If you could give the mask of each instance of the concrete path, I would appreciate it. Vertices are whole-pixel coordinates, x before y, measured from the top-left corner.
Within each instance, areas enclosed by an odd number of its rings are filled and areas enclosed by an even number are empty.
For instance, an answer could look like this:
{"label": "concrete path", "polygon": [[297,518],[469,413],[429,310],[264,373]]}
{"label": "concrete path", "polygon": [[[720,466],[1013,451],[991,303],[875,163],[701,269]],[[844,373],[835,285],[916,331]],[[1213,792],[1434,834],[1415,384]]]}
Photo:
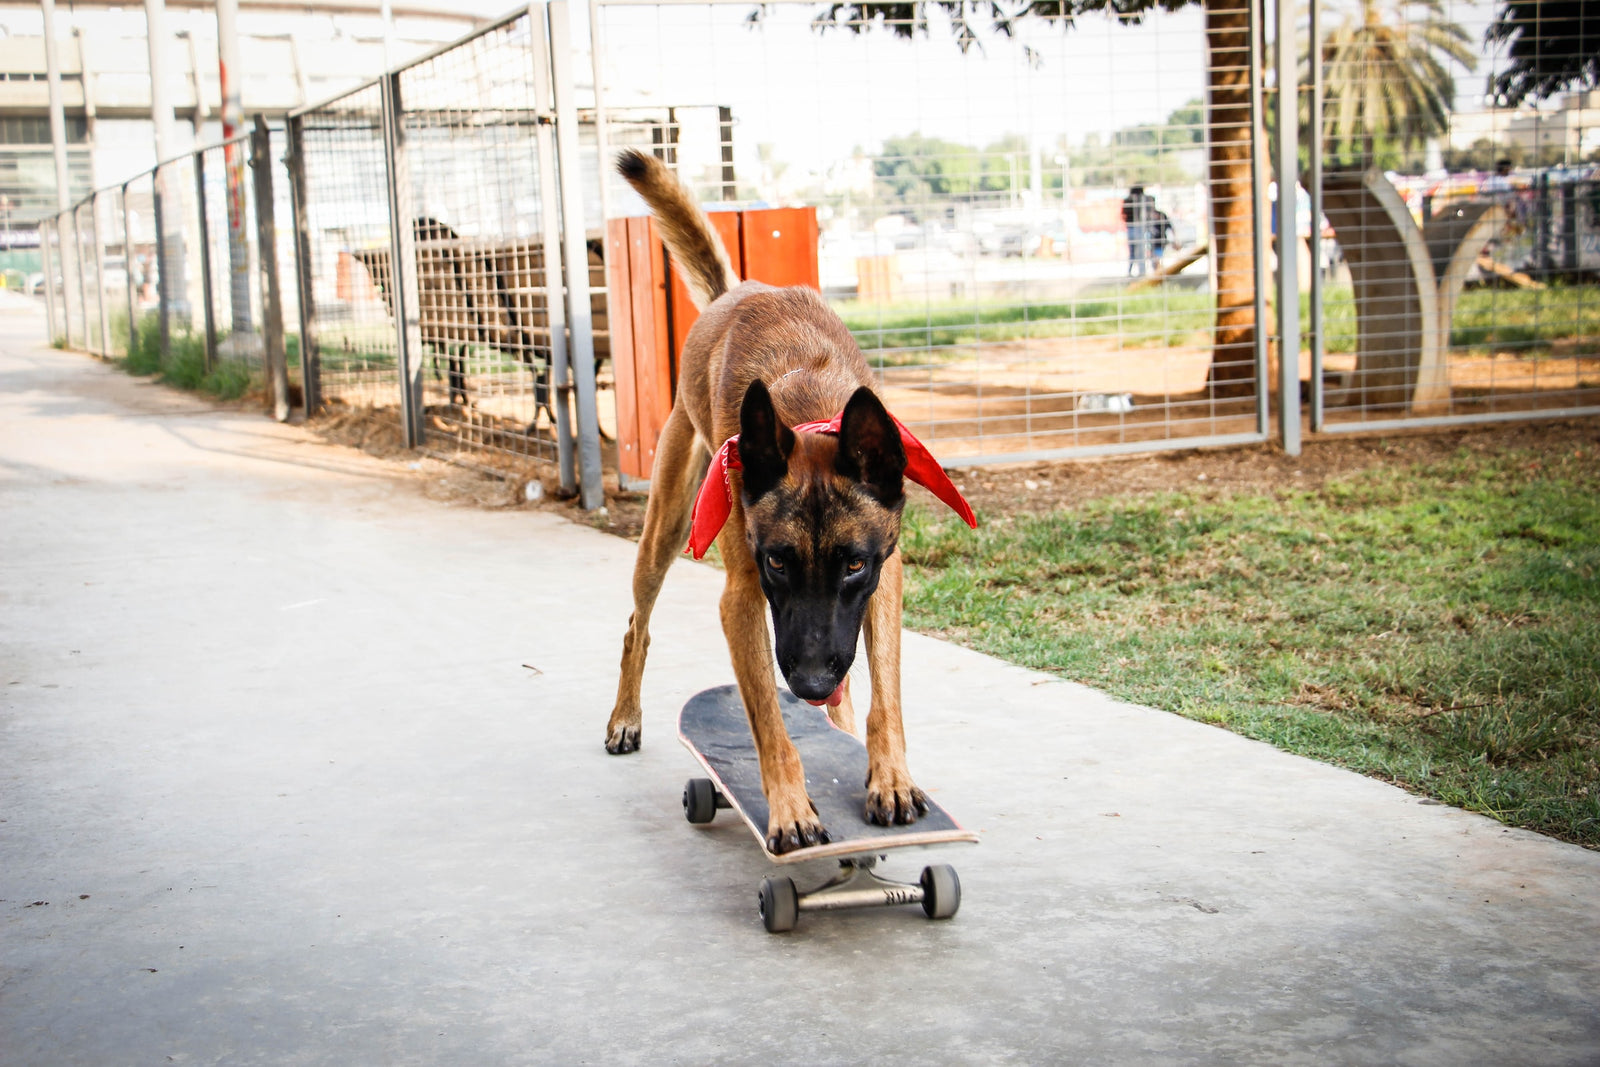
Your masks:
{"label": "concrete path", "polygon": [[633,758],[608,757],[600,747],[629,600],[631,544],[543,513],[449,508],[425,499],[383,464],[248,413],[221,413],[78,356],[42,348],[38,318],[0,318],[0,1062],[11,1064],[978,1063],[1551,1064],[1600,1062],[1600,856],[1418,799],[1373,781],[921,637],[908,636],[906,693],[913,771],[984,843],[889,861],[885,870],[910,877],[933,857],[959,867],[965,904],[955,921],[931,924],[915,908],[805,917],[792,935],[764,934],[753,906],[767,863],[732,819],[691,828],[678,806],[692,764],[672,733],[676,709],[696,690],[732,679],[715,620],[719,574],[685,561],[668,578],[646,680],[646,748]]}

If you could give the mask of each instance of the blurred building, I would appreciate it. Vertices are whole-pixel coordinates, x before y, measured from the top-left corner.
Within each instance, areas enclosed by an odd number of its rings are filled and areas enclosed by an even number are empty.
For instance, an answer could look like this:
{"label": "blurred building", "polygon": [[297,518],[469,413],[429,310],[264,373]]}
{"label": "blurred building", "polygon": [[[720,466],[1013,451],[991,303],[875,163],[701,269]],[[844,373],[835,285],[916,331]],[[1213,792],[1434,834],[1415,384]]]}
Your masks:
{"label": "blurred building", "polygon": [[[387,34],[377,1],[238,0],[244,114],[276,116],[365,82],[391,67],[455,39],[501,12],[506,0],[395,0]],[[94,189],[123,181],[156,164],[150,108],[149,52],[143,4],[114,5],[80,1],[57,7],[56,23],[66,125],[70,190],[74,202]],[[37,246],[36,220],[57,210],[41,9],[36,5],[0,7],[0,250]],[[213,4],[170,0],[165,18],[172,37],[167,53],[179,73],[172,81],[179,151],[221,139],[217,30]]]}

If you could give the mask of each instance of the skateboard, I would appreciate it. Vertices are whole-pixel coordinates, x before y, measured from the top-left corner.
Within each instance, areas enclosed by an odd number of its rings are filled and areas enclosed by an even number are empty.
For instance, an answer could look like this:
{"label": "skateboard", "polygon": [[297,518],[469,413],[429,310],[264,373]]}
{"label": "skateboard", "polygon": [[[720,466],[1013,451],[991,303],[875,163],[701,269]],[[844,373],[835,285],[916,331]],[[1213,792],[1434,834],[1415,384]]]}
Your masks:
{"label": "skateboard", "polygon": [[978,842],[978,835],[962,828],[943,808],[930,799],[928,812],[911,825],[880,827],[863,819],[868,763],[866,748],[858,738],[834,726],[822,708],[810,706],[781,688],[778,695],[786,727],[805,766],[807,791],[832,841],[775,855],[765,845],[769,809],[762,787],[755,748],[736,685],[705,690],[689,700],[679,715],[679,739],[711,777],[689,779],[683,793],[684,814],[690,823],[710,823],[718,810],[731,809],[744,821],[771,862],[784,865],[833,857],[841,866],[835,878],[805,893],[799,892],[790,877],[770,876],[761,883],[758,900],[762,922],[769,933],[794,929],[800,912],[864,907],[920,904],[929,919],[948,919],[958,911],[961,884],[949,864],[925,867],[917,883],[893,882],[874,873],[876,861],[895,849]]}

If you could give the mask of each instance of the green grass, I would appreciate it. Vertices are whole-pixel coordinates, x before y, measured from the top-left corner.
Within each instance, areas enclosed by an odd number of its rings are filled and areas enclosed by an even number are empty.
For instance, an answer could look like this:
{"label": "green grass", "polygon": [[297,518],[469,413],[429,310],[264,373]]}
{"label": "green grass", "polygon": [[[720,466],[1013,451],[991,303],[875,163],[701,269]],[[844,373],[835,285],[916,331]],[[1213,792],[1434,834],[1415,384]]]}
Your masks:
{"label": "green grass", "polygon": [[[943,349],[1032,338],[1119,338],[1123,347],[1209,345],[1215,305],[1209,294],[1181,289],[1131,294],[1100,295],[1075,301],[1038,304],[1013,303],[888,305],[841,304],[836,308],[864,350],[881,352],[882,363],[906,363],[905,350]],[[1450,344],[1482,355],[1494,350],[1537,356],[1549,354],[1555,342],[1588,342],[1584,351],[1600,354],[1600,286],[1555,284],[1543,291],[1483,288],[1465,291],[1458,300]],[[1349,286],[1328,286],[1324,291],[1325,352],[1337,354],[1355,352],[1357,339],[1354,301]],[[1310,323],[1309,294],[1301,294],[1301,327]]]}
{"label": "green grass", "polygon": [[1432,466],[1374,470],[1333,481],[1320,490],[1210,497],[1182,493],[1138,500],[1103,498],[1057,514],[1001,516],[977,530],[920,511],[909,514],[902,543],[908,563],[907,623],[1013,661],[1401,784],[1410,790],[1594,848],[1600,846],[1600,466],[1589,458],[1513,452],[1488,457],[1464,451]]}
{"label": "green grass", "polygon": [[169,353],[164,360],[160,351],[160,328],[156,314],[151,312],[140,320],[137,342],[119,363],[128,373],[140,375],[159,375],[164,383],[224,400],[236,399],[262,386],[260,373],[242,360],[219,360],[209,372],[205,366],[205,342],[202,334],[172,329],[169,335]]}

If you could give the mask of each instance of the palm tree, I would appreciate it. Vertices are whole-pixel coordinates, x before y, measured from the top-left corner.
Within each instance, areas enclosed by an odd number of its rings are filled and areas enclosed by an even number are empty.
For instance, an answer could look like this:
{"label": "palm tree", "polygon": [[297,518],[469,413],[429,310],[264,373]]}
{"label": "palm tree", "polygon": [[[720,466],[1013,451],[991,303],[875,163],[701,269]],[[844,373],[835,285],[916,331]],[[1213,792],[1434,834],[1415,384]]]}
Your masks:
{"label": "palm tree", "polygon": [[1456,87],[1446,60],[1453,60],[1471,71],[1476,59],[1466,30],[1446,18],[1442,0],[1358,0],[1358,4],[1325,38],[1321,46],[1325,100],[1322,134],[1330,161],[1373,165],[1380,145],[1398,145],[1408,149],[1447,131]]}

